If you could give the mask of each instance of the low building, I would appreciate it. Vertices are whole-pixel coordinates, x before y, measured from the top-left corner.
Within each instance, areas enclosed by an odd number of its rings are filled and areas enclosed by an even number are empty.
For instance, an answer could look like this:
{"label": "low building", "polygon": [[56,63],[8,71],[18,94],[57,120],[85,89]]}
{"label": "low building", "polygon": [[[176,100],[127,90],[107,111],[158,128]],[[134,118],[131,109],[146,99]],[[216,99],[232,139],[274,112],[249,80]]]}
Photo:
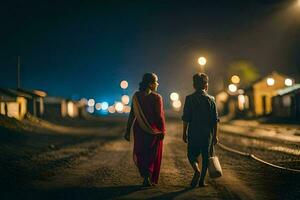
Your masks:
{"label": "low building", "polygon": [[276,96],[277,94],[276,92],[280,89],[293,85],[293,80],[289,77],[276,72],[272,72],[271,74],[255,82],[249,87],[244,90],[245,92],[245,98],[249,99],[249,107],[247,110],[248,113],[253,116],[258,116],[267,115],[271,113],[272,111],[272,97]]}
{"label": "low building", "polygon": [[81,101],[75,101],[70,99],[66,99],[61,97],[51,97],[49,96],[44,99],[45,105],[45,109],[44,118],[62,118],[69,117],[71,118],[82,117],[86,111],[86,105]]}
{"label": "low building", "polygon": [[27,112],[27,102],[26,97],[30,98],[28,97],[30,96],[23,97],[25,96],[20,96],[8,89],[0,89],[0,114],[15,118],[19,120],[22,120]]}
{"label": "low building", "polygon": [[21,94],[25,94],[30,96],[32,98],[28,98],[28,103],[27,108],[28,106],[28,112],[34,116],[37,117],[42,117],[44,113],[44,98],[47,96],[46,92],[39,90],[33,90],[31,91],[23,89],[17,89],[16,91]]}
{"label": "low building", "polygon": [[66,99],[59,97],[46,96],[44,100],[45,107],[45,111],[43,117],[46,118],[63,118],[67,116],[67,103]]}
{"label": "low building", "polygon": [[294,119],[299,119],[300,121],[300,84],[296,84],[288,88],[287,86],[286,88],[276,91],[277,95],[272,98],[272,116],[276,117]]}

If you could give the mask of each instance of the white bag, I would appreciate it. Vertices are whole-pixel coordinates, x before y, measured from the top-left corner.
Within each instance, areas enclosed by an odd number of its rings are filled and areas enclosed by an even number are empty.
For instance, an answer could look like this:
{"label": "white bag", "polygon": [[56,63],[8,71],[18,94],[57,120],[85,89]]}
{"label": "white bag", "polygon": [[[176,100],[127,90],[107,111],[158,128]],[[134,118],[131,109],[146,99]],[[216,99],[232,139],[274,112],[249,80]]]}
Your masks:
{"label": "white bag", "polygon": [[208,167],[209,176],[212,178],[218,178],[222,176],[222,170],[219,160],[217,156],[214,156],[209,158]]}

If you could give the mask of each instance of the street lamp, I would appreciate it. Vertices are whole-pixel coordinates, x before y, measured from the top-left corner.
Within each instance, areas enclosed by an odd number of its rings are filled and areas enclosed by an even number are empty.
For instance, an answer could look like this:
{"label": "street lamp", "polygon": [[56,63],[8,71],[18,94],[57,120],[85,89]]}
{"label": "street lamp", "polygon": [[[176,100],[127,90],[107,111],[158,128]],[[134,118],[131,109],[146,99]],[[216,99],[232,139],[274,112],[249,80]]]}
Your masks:
{"label": "street lamp", "polygon": [[289,78],[285,79],[285,85],[288,86],[292,86],[293,84],[293,80]]}
{"label": "street lamp", "polygon": [[235,84],[241,83],[240,82],[240,77],[236,75],[233,75],[231,78],[231,82]]}
{"label": "street lamp", "polygon": [[120,86],[122,89],[126,89],[128,86],[128,82],[126,80],[122,80],[124,81],[121,81]]}
{"label": "street lamp", "polygon": [[237,86],[233,84],[230,84],[228,87],[229,91],[233,93],[237,91]]}
{"label": "street lamp", "polygon": [[199,63],[201,67],[201,71],[204,71],[204,66],[205,66],[207,62],[206,58],[202,56],[203,57],[199,57],[198,59],[198,63]]}
{"label": "street lamp", "polygon": [[275,84],[275,80],[272,78],[267,78],[267,85],[269,86],[273,86]]}
{"label": "street lamp", "polygon": [[179,100],[179,94],[175,92],[174,92],[170,94],[170,98],[172,101],[176,101]]}

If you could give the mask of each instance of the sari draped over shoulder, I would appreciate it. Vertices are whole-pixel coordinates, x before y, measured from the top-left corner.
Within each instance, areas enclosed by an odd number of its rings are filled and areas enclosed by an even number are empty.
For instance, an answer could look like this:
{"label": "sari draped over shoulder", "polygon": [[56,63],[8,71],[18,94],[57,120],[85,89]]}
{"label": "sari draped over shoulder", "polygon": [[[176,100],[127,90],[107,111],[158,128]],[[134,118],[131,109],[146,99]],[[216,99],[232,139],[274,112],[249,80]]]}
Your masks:
{"label": "sari draped over shoulder", "polygon": [[161,138],[161,134],[165,134],[165,120],[163,108],[163,103],[162,98],[159,94],[155,93],[151,93],[148,95],[146,95],[142,92],[136,92],[133,97],[133,104],[132,108],[135,116],[135,120],[133,125],[134,139],[133,159],[142,177],[149,175],[151,175],[152,182],[157,184],[158,182],[159,176],[162,157],[163,144],[163,140]]}

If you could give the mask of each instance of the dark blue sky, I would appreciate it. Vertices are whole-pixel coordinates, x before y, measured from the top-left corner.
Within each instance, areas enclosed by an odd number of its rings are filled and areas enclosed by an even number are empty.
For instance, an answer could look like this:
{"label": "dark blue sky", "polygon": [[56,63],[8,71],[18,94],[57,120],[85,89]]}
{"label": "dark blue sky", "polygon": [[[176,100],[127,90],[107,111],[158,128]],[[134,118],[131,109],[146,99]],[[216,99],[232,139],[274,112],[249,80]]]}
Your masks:
{"label": "dark blue sky", "polygon": [[94,97],[99,100],[112,100],[119,97],[122,91],[119,87],[119,82],[123,79],[127,79],[130,85],[129,94],[136,90],[141,77],[144,72],[156,72],[160,79],[160,92],[165,95],[174,90],[184,94],[192,91],[191,84],[191,76],[198,71],[197,56],[204,55],[208,57],[207,72],[211,77],[212,90],[216,91],[220,88],[219,82],[225,79],[226,69],[230,63],[242,59],[253,63],[263,75],[274,70],[299,78],[300,21],[294,20],[300,16],[289,11],[296,1],[277,1],[273,0],[249,1],[117,1],[52,1],[23,1],[1,2],[0,64],[1,68],[0,87],[16,87],[16,56],[21,55],[22,79],[22,87],[30,89],[41,89],[46,91],[51,95],[88,97]]}

